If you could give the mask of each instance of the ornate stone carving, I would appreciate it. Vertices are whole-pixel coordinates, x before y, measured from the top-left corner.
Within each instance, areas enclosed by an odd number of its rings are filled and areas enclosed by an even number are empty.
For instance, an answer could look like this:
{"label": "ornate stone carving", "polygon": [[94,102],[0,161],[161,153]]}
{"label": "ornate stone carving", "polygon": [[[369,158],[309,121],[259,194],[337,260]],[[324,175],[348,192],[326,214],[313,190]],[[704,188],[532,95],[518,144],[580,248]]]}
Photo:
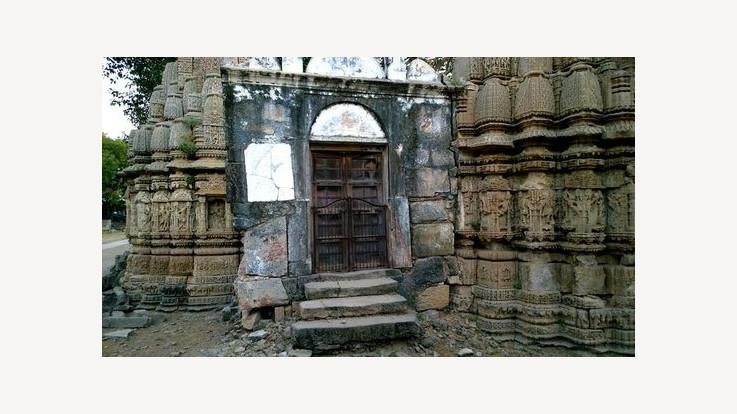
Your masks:
{"label": "ornate stone carving", "polygon": [[635,213],[634,198],[635,197],[633,185],[629,184],[619,188],[608,193],[607,198],[607,232],[610,237],[615,237],[629,236],[634,233]]}
{"label": "ornate stone carving", "polygon": [[479,193],[479,201],[481,217],[480,224],[480,228],[482,239],[494,239],[507,237],[512,235],[511,210],[511,202],[512,198],[511,193],[504,191],[488,191]]}
{"label": "ornate stone carving", "polygon": [[540,74],[535,74],[525,78],[519,86],[515,95],[514,116],[516,120],[532,116],[548,117],[552,117],[555,111],[555,103],[552,85],[548,78]]}
{"label": "ornate stone carving", "polygon": [[474,107],[475,115],[475,123],[477,127],[487,123],[507,123],[511,122],[511,104],[509,90],[507,86],[501,84],[499,80],[495,78],[491,78],[486,81],[477,94]]}
{"label": "ornate stone carving", "polygon": [[562,227],[567,230],[573,231],[567,235],[571,241],[594,242],[603,240],[604,234],[593,234],[604,231],[604,226],[605,214],[604,209],[603,196],[601,192],[597,190],[585,189],[576,189],[572,190],[567,190],[563,193],[564,211]]}
{"label": "ornate stone carving", "polygon": [[150,196],[147,191],[140,191],[136,194],[135,201],[135,205],[136,229],[139,236],[140,237],[150,233],[151,229],[151,213]]}
{"label": "ornate stone carving", "polygon": [[534,189],[521,192],[519,196],[519,202],[520,224],[524,231],[525,238],[530,241],[542,241],[551,239],[553,235],[554,223],[554,211],[555,197],[552,190],[542,189]]}
{"label": "ornate stone carving", "polygon": [[600,85],[596,75],[588,65],[577,65],[569,75],[563,79],[560,101],[560,108],[561,116],[565,116],[575,112],[586,111],[591,111],[600,112],[603,106]]}
{"label": "ornate stone carving", "polygon": [[164,118],[168,120],[172,120],[183,116],[182,96],[178,89],[178,85],[176,80],[172,81],[167,90],[167,96],[166,101],[164,107]]}
{"label": "ornate stone carving", "polygon": [[510,76],[511,57],[487,57],[485,58],[481,58],[483,62],[484,74],[485,77],[494,76]]}

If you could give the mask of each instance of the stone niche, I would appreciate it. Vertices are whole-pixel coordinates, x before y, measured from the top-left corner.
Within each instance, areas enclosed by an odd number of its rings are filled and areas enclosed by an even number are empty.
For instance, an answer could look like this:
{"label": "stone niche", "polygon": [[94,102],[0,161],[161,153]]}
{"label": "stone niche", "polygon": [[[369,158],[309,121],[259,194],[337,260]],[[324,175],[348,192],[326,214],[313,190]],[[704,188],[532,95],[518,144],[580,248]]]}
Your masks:
{"label": "stone niche", "polygon": [[[368,146],[382,153],[385,180],[383,188],[387,209],[387,238],[389,267],[402,270],[404,278],[415,278],[416,282],[404,284],[413,297],[425,292],[421,300],[435,307],[448,305],[449,289],[442,287],[447,277],[447,271],[431,276],[412,272],[415,260],[453,255],[454,228],[452,208],[456,201],[455,154],[451,146],[451,99],[447,87],[429,82],[406,82],[384,79],[383,68],[375,61],[346,61],[347,66],[336,72],[335,66],[342,63],[313,58],[304,73],[272,73],[227,66],[223,70],[226,117],[228,202],[232,204],[233,225],[243,236],[243,252],[238,274],[239,284],[257,278],[278,279],[291,301],[304,299],[303,284],[313,279],[312,148],[335,146]],[[415,63],[417,76],[429,79],[430,75],[420,63]],[[341,71],[359,72],[366,77],[337,78]],[[433,286],[422,282],[429,277]]]}

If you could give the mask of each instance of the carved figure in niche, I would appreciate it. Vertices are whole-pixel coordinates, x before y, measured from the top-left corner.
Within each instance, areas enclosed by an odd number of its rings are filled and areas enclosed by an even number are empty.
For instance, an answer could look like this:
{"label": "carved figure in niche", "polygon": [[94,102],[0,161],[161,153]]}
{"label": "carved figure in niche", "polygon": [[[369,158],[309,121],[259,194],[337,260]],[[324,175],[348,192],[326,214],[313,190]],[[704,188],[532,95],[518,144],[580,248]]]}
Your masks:
{"label": "carved figure in niche", "polygon": [[529,239],[536,240],[541,240],[553,231],[554,219],[554,196],[551,190],[529,190],[523,193],[520,198],[520,204],[521,224],[528,230],[524,233]]}
{"label": "carved figure in niche", "polygon": [[479,193],[479,200],[481,215],[481,230],[498,233],[509,231],[510,227],[510,216],[509,218],[510,208],[511,194],[508,192],[491,191]]}
{"label": "carved figure in niche", "polygon": [[634,193],[630,191],[629,185],[611,192],[607,195],[608,212],[607,219],[610,233],[625,233],[634,232]]}
{"label": "carved figure in niche", "polygon": [[574,190],[569,190],[564,193],[564,202],[566,207],[564,225],[578,233],[589,233],[603,230],[604,213],[603,208],[603,197],[600,191],[588,189],[578,189]]}
{"label": "carved figure in niche", "polygon": [[136,204],[136,209],[137,229],[140,231],[145,232],[150,230],[151,218],[150,203],[146,202],[147,201],[139,200]]}
{"label": "carved figure in niche", "polygon": [[473,192],[467,192],[462,194],[463,208],[463,213],[464,227],[468,230],[479,230],[479,217],[477,205],[477,193]]}
{"label": "carved figure in niche", "polygon": [[156,227],[159,232],[168,232],[170,225],[170,218],[169,207],[168,203],[157,203],[157,220]]}
{"label": "carved figure in niche", "polygon": [[220,200],[215,200],[208,203],[208,218],[207,222],[209,231],[220,231],[224,230],[225,226],[225,205],[224,201]]}
{"label": "carved figure in niche", "polygon": [[177,232],[182,233],[189,231],[189,218],[190,206],[188,202],[176,202],[172,207],[172,226]]}

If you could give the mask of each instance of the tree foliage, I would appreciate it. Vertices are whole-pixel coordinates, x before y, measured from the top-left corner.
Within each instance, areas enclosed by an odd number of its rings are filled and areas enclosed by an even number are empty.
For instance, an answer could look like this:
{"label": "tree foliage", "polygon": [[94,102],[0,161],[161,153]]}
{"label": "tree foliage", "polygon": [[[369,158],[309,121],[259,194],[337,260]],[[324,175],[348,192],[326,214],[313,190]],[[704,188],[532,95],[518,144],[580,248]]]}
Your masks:
{"label": "tree foliage", "polygon": [[118,139],[112,139],[102,132],[102,199],[103,217],[109,217],[113,211],[120,209],[124,207],[125,182],[116,175],[127,166],[127,151],[128,145],[124,140]]}
{"label": "tree foliage", "polygon": [[136,127],[145,123],[148,114],[149,98],[155,87],[161,83],[162,76],[166,63],[177,60],[172,57],[107,57],[103,69],[103,75],[111,80],[114,85],[120,81],[129,83],[130,87],[120,91],[111,88],[112,99],[111,104],[123,107],[123,112]]}

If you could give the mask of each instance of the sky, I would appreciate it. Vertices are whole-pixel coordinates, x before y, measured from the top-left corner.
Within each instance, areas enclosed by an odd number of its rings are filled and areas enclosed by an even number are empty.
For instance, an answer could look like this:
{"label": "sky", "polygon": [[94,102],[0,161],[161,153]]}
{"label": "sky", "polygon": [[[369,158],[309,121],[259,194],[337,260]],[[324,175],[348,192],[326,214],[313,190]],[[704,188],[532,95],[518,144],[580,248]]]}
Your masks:
{"label": "sky", "polygon": [[125,84],[119,83],[113,86],[108,78],[102,76],[102,99],[101,103],[102,119],[102,131],[112,138],[121,138],[123,133],[129,133],[133,126],[123,113],[123,108],[119,106],[114,106],[110,105],[112,97],[109,91],[110,87],[114,86],[118,90],[123,89]]}

